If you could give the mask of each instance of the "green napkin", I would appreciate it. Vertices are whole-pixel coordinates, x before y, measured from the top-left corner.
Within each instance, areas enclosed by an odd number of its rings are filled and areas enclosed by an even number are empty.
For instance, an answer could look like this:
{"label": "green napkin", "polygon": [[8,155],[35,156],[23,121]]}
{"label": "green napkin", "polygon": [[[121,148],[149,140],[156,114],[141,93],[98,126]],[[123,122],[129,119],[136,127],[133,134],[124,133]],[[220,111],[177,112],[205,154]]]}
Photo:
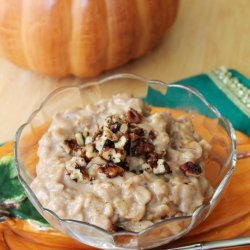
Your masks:
{"label": "green napkin", "polygon": [[243,75],[237,71],[232,69],[230,70],[222,66],[220,69],[212,71],[211,73],[194,76],[177,82],[187,85],[196,89],[201,93],[202,93],[206,100],[217,108],[225,118],[227,118],[231,122],[235,129],[239,130],[246,134],[250,136],[250,80]]}

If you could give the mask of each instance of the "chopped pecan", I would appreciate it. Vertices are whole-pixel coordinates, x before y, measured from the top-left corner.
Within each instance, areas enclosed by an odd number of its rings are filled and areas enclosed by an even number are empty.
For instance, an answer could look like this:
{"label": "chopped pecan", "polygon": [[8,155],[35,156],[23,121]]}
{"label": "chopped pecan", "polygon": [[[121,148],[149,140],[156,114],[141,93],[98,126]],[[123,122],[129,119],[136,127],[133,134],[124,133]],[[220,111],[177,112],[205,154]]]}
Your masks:
{"label": "chopped pecan", "polygon": [[147,141],[144,145],[144,152],[147,153],[153,152],[155,147],[154,146],[154,145],[148,142]]}
{"label": "chopped pecan", "polygon": [[142,115],[135,110],[136,109],[131,108],[130,109],[126,114],[126,119],[128,123],[135,123],[137,124],[141,122],[142,120]]}
{"label": "chopped pecan", "polygon": [[113,163],[118,163],[122,161],[124,157],[123,153],[124,152],[117,149],[109,148],[103,148],[101,155],[105,160],[115,162]]}
{"label": "chopped pecan", "polygon": [[158,155],[157,153],[153,152],[150,153],[146,155],[147,161],[148,164],[153,168],[157,167]]}
{"label": "chopped pecan", "polygon": [[152,141],[156,139],[156,137],[155,133],[151,130],[149,133],[148,137],[149,135],[149,137]]}
{"label": "chopped pecan", "polygon": [[140,156],[146,153],[144,152],[145,144],[145,140],[142,138],[140,138],[135,141],[131,143],[130,155],[133,156]]}
{"label": "chopped pecan", "polygon": [[139,139],[141,136],[135,133],[130,133],[129,135],[130,139],[135,140]]}
{"label": "chopped pecan", "polygon": [[199,176],[202,172],[202,168],[200,167],[201,166],[190,161],[189,161],[187,162],[186,163],[179,166],[180,170],[187,176]]}
{"label": "chopped pecan", "polygon": [[122,123],[124,124],[121,124],[120,128],[120,132],[124,134],[126,133],[128,129],[128,125],[126,123]]}
{"label": "chopped pecan", "polygon": [[95,154],[94,145],[92,144],[88,144],[87,146],[86,144],[85,151],[86,149],[85,156],[86,159],[86,156],[89,162],[94,156],[95,158]]}
{"label": "chopped pecan", "polygon": [[102,134],[102,129],[98,128],[96,132],[94,133],[93,137],[93,141],[94,141],[98,138],[96,137],[100,137]]}
{"label": "chopped pecan", "polygon": [[71,161],[67,162],[66,167],[65,165],[66,174],[69,175],[70,179],[71,179],[76,182],[81,183],[85,183],[89,181],[89,175],[86,169],[85,163],[84,160],[74,157],[73,157]]}
{"label": "chopped pecan", "polygon": [[109,127],[110,130],[114,133],[116,133],[120,130],[121,124],[117,122],[113,123],[111,123]]}
{"label": "chopped pecan", "polygon": [[114,144],[115,148],[121,149],[125,149],[126,145],[128,142],[128,136],[129,135],[126,134],[122,135],[119,139],[119,141]]}
{"label": "chopped pecan", "polygon": [[103,166],[98,168],[98,170],[100,173],[104,173],[108,178],[113,178],[119,175],[120,176],[122,176],[124,172],[124,169],[123,168],[119,166],[114,164],[109,164],[109,163]]}
{"label": "chopped pecan", "polygon": [[103,131],[103,135],[102,136],[105,140],[107,139],[112,141],[116,141],[118,140],[118,136],[109,129],[110,128],[104,127]]}
{"label": "chopped pecan", "polygon": [[162,159],[158,159],[157,163],[157,167],[153,169],[153,172],[156,174],[171,174],[172,172],[170,168],[170,167],[166,161]]}
{"label": "chopped pecan", "polygon": [[85,166],[81,166],[77,164],[76,163],[75,169],[79,169],[83,176],[83,178],[87,179],[88,177],[89,179],[89,175],[87,171]]}
{"label": "chopped pecan", "polygon": [[76,140],[75,139],[71,139],[69,140],[65,140],[64,143],[70,150],[71,151],[69,152],[76,151],[80,148],[79,145],[78,145]]}
{"label": "chopped pecan", "polygon": [[143,129],[139,127],[134,125],[130,125],[130,133],[133,133],[139,136],[144,136],[145,134]]}
{"label": "chopped pecan", "polygon": [[76,133],[75,136],[76,141],[79,146],[84,146],[85,144],[85,138],[82,133],[78,132],[80,133]]}
{"label": "chopped pecan", "polygon": [[103,146],[104,147],[114,148],[115,143],[114,142],[110,140],[106,140]]}

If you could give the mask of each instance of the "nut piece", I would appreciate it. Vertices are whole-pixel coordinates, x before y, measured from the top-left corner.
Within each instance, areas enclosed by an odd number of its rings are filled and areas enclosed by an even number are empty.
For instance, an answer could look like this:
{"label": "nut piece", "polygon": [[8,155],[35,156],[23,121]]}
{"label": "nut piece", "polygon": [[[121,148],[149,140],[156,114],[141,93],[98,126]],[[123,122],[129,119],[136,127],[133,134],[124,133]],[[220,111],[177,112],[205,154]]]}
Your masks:
{"label": "nut piece", "polygon": [[73,152],[71,151],[76,151],[80,148],[75,139],[71,139],[69,140],[65,140],[61,145],[66,152],[67,153],[69,154]]}
{"label": "nut piece", "polygon": [[157,167],[155,168],[153,168],[153,173],[156,174],[163,174],[168,173],[168,174],[172,173],[172,172],[169,166],[163,159],[159,159],[157,162]]}
{"label": "nut piece", "polygon": [[107,174],[105,175],[109,178],[113,178],[119,175],[120,176],[122,176],[124,172],[124,169],[121,167],[117,165],[111,164],[106,164],[105,166],[101,167],[99,167],[98,171],[101,173]]}
{"label": "nut piece", "polygon": [[149,133],[149,135],[148,135],[151,140],[153,141],[157,138],[156,137],[155,133],[151,130]]}
{"label": "nut piece", "polygon": [[87,144],[85,148],[86,152],[85,150],[85,155],[88,159],[92,159],[95,155],[94,150],[94,146],[92,144],[88,144],[88,146]]}
{"label": "nut piece", "polygon": [[202,168],[200,167],[201,166],[190,161],[189,161],[187,162],[186,163],[179,166],[180,170],[187,176],[199,176],[202,172]]}
{"label": "nut piece", "polygon": [[105,160],[109,161],[113,161],[115,163],[119,163],[124,158],[121,152],[115,149],[111,148],[103,148],[103,152],[102,150],[101,155]]}
{"label": "nut piece", "polygon": [[86,170],[86,163],[83,158],[78,157],[74,157],[68,162],[67,163],[65,167],[67,173],[71,179],[79,183],[85,183],[89,181],[89,175],[87,171]]}
{"label": "nut piece", "polygon": [[103,134],[103,136],[102,136],[105,140],[116,141],[118,140],[118,136],[109,129],[110,128],[104,127]]}
{"label": "nut piece", "polygon": [[150,152],[147,156],[147,163],[153,168],[157,167],[158,155],[157,153],[153,152],[151,154]]}
{"label": "nut piece", "polygon": [[120,127],[120,132],[124,134],[128,131],[128,125],[125,123],[123,123]]}
{"label": "nut piece", "polygon": [[127,122],[131,123],[135,123],[137,124],[141,122],[142,120],[142,115],[135,110],[136,109],[131,108],[130,109],[126,114],[126,118]]}
{"label": "nut piece", "polygon": [[126,145],[128,141],[128,138],[124,135],[120,137],[119,141],[114,144],[115,148],[121,149],[125,149],[124,148]]}
{"label": "nut piece", "polygon": [[85,139],[82,133],[76,133],[75,136],[76,141],[79,146],[84,146],[85,144]]}

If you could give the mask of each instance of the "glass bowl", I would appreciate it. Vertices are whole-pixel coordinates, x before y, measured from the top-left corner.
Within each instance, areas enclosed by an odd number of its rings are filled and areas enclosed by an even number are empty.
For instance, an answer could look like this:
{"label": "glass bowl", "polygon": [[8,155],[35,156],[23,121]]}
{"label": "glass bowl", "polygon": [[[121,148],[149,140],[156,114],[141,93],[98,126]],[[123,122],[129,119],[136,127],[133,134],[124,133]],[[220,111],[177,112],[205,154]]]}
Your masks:
{"label": "glass bowl", "polygon": [[[53,226],[79,241],[98,248],[107,249],[144,249],[156,247],[177,239],[186,234],[192,229],[206,219],[220,199],[231,176],[235,169],[236,156],[234,131],[229,121],[222,117],[218,110],[207,102],[202,95],[195,90],[186,86],[177,84],[168,84],[154,80],[147,80],[142,77],[130,74],[120,74],[107,77],[103,79],[80,85],[76,85],[64,86],[54,91],[44,100],[39,108],[31,114],[26,123],[21,126],[16,133],[15,142],[15,156],[16,164],[20,181],[24,188],[28,197],[32,203],[44,218]],[[108,98],[117,93],[124,92],[142,98],[151,106],[171,109],[174,115],[185,114],[192,120],[196,131],[212,145],[208,158],[205,162],[205,169],[206,175],[214,189],[213,195],[205,200],[203,205],[197,208],[192,215],[165,219],[157,223],[138,233],[126,231],[109,232],[91,224],[76,220],[62,219],[52,211],[42,206],[30,187],[32,181],[36,174],[35,168],[38,159],[36,154],[39,140],[48,127],[53,114],[58,111],[77,106],[83,107],[87,104],[94,103],[103,98]]]}

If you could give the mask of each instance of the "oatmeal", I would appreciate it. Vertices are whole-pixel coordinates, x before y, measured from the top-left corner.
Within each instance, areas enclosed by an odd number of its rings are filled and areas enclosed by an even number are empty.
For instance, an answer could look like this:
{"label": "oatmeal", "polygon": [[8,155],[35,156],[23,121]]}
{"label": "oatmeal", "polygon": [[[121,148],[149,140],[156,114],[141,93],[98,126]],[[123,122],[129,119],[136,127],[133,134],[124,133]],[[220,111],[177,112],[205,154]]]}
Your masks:
{"label": "oatmeal", "polygon": [[122,93],[107,100],[101,100],[97,104],[56,113],[48,130],[39,141],[37,175],[31,186],[43,206],[55,212],[61,218],[85,221],[110,231],[114,231],[120,228],[132,231],[140,231],[165,218],[189,215],[203,203],[204,199],[212,193],[212,188],[205,177],[203,163],[211,146],[195,132],[191,121],[185,117],[173,118],[170,112],[166,111],[151,113],[150,108],[139,98],[135,98]]}

